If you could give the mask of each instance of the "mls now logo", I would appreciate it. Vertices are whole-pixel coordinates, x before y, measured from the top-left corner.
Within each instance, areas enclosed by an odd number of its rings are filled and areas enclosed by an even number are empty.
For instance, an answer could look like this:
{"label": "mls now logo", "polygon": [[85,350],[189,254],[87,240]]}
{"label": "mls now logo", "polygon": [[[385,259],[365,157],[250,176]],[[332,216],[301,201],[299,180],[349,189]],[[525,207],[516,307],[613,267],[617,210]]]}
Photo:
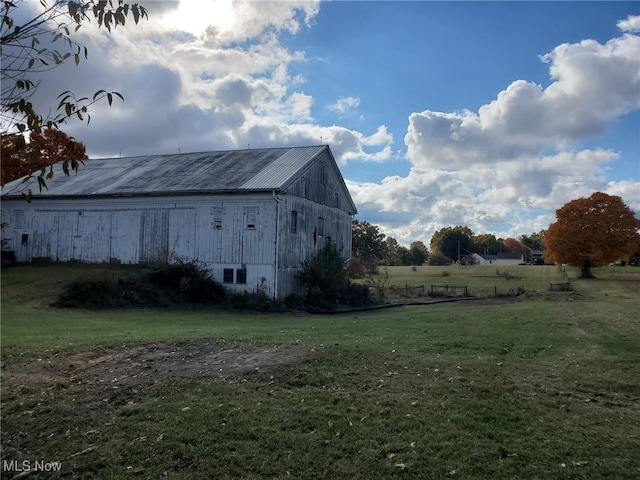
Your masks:
{"label": "mls now logo", "polygon": [[2,471],[23,472],[59,472],[62,466],[61,462],[50,462],[39,460],[32,461],[30,460],[24,460],[20,461],[16,460],[2,460]]}

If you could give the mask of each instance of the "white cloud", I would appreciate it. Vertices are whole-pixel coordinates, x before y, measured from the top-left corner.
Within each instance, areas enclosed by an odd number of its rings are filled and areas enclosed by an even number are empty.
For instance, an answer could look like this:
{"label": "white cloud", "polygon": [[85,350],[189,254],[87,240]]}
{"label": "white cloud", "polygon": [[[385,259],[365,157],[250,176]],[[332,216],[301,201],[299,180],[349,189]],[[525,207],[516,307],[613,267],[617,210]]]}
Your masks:
{"label": "white cloud", "polygon": [[405,140],[408,147],[408,158],[416,165],[438,167],[445,165],[451,169],[468,168],[472,165],[487,165],[506,160],[519,161],[522,154],[537,154],[549,148],[561,149],[575,141],[603,131],[608,121],[640,108],[640,36],[624,35],[602,45],[590,39],[576,44],[562,44],[541,59],[550,64],[550,74],[553,81],[547,88],[522,80],[515,81],[499,94],[496,99],[480,108],[477,113],[466,110],[461,112],[436,112],[428,110],[409,116],[409,128]]}
{"label": "white cloud", "polygon": [[350,97],[345,97],[341,98],[335,103],[329,106],[329,109],[336,112],[340,114],[344,114],[348,112],[353,109],[358,107],[360,103],[360,98],[354,97],[348,96]]}
{"label": "white cloud", "polygon": [[[371,135],[343,127],[318,125],[310,112],[315,99],[304,92],[304,77],[289,74],[292,65],[306,61],[304,53],[287,49],[280,40],[280,32],[295,33],[310,25],[319,9],[319,2],[310,0],[274,1],[182,0],[178,2],[143,2],[149,11],[149,20],[117,29],[110,33],[98,29],[94,22],[78,32],[80,41],[88,45],[90,57],[78,67],[71,65],[48,73],[47,87],[39,90],[33,101],[45,106],[55,103],[55,96],[62,91],[70,90],[89,97],[99,88],[121,92],[125,97],[124,104],[116,102],[110,109],[105,103],[93,105],[90,128],[78,122],[69,123],[64,130],[84,142],[92,156],[126,155],[234,148],[330,143],[337,160],[382,161],[391,157],[392,136],[383,125]],[[353,104],[354,98],[344,104]]]}
{"label": "white cloud", "polygon": [[619,21],[617,25],[620,30],[624,32],[633,32],[635,33],[640,32],[640,16],[636,16],[628,15],[627,19]]}
{"label": "white cloud", "polygon": [[[308,25],[319,10],[320,0],[290,0],[286,1],[272,0],[261,1],[249,0],[180,0],[174,9],[164,12],[160,16],[159,22],[163,27],[181,32],[188,32],[204,39],[210,44],[218,46],[228,46],[257,38],[271,31],[286,31],[292,34],[298,33],[302,25]],[[150,14],[154,13],[153,4],[149,4]]]}
{"label": "white cloud", "polygon": [[[397,234],[400,241],[409,242],[419,237],[428,242],[437,226],[465,224],[477,232],[494,232],[515,235],[537,231],[548,226],[556,209],[571,199],[589,195],[597,190],[620,195],[635,208],[640,204],[640,182],[607,182],[606,173],[609,164],[618,158],[618,154],[610,150],[596,149],[575,149],[579,141],[603,131],[610,122],[640,107],[640,36],[625,34],[604,44],[589,40],[559,46],[540,58],[549,64],[551,84],[547,87],[522,80],[515,81],[497,95],[495,100],[473,111],[440,112],[428,110],[411,114],[405,141],[412,169],[406,177],[391,176],[378,184],[350,184],[357,202],[364,204],[366,209],[379,212],[381,224],[385,221],[384,212],[412,213],[414,220],[413,227],[386,225],[389,232]],[[638,23],[637,17],[630,18],[620,27],[629,30]]]}
{"label": "white cloud", "polygon": [[608,183],[606,190],[607,194],[620,196],[625,202],[635,213],[637,217],[640,217],[640,196],[638,193],[640,189],[640,183],[626,180],[624,181],[612,181]]}

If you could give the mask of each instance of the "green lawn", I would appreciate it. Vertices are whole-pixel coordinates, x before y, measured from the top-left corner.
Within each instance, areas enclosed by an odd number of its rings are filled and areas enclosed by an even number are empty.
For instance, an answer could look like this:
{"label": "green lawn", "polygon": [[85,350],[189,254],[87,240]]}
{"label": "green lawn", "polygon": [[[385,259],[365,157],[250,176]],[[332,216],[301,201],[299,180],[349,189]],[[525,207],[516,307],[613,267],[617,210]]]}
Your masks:
{"label": "green lawn", "polygon": [[421,266],[412,268],[400,266],[380,267],[378,275],[374,275],[374,279],[381,277],[388,273],[390,286],[398,288],[397,293],[401,296],[405,296],[408,288],[409,294],[422,293],[429,294],[432,285],[439,286],[450,286],[467,287],[470,295],[481,296],[504,296],[513,295],[519,291],[548,291],[550,283],[564,283],[572,280],[567,276],[573,273],[570,268],[558,266],[468,266],[452,265],[450,266]]}
{"label": "green lawn", "polygon": [[[62,461],[60,473],[32,474],[29,478],[141,478],[228,479],[289,478],[376,479],[397,478],[436,479],[637,479],[640,475],[640,326],[637,317],[640,270],[626,267],[596,269],[597,280],[578,280],[572,268],[566,271],[577,293],[546,294],[524,298],[397,308],[366,313],[319,316],[304,314],[252,314],[202,309],[86,311],[49,308],[65,281],[106,267],[75,265],[30,265],[2,271],[2,461],[27,460]],[[450,267],[388,268],[394,284],[419,285],[440,278],[493,289],[495,281],[524,287],[527,292],[546,292],[549,283],[564,275],[558,267],[500,267],[500,273],[519,278],[502,279],[493,267]],[[252,368],[233,366],[234,358],[244,360]]]}

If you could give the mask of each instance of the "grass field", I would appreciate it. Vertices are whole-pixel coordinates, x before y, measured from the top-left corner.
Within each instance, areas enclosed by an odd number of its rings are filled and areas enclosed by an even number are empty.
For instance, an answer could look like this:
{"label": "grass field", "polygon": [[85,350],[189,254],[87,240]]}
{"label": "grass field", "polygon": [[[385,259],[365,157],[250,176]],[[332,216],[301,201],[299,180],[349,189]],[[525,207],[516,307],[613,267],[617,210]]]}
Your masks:
{"label": "grass field", "polygon": [[[543,292],[548,290],[551,283],[564,283],[572,281],[567,275],[573,273],[569,268],[558,266],[468,266],[450,265],[452,266],[388,267],[380,267],[379,274],[373,277],[380,279],[386,274],[390,288],[386,295],[396,299],[400,297],[429,295],[431,291],[431,286],[443,286],[466,287],[469,295],[486,297],[491,296],[505,296],[514,295],[519,292]],[[436,292],[443,290],[435,288]]]}
{"label": "grass field", "polygon": [[418,286],[440,280],[469,285],[475,295],[485,286],[490,297],[496,285],[508,290],[522,286],[527,295],[338,315],[253,314],[203,309],[58,310],[49,306],[65,283],[79,275],[92,274],[106,267],[79,265],[28,265],[2,270],[2,479],[21,474],[22,462],[61,462],[60,472],[31,472],[29,478],[340,479],[635,479],[640,477],[640,329],[637,312],[640,294],[640,270],[629,267],[595,269],[597,280],[579,280],[572,269],[565,271],[576,292],[547,292],[548,284],[567,278],[559,267],[449,267],[389,268],[390,284]]}

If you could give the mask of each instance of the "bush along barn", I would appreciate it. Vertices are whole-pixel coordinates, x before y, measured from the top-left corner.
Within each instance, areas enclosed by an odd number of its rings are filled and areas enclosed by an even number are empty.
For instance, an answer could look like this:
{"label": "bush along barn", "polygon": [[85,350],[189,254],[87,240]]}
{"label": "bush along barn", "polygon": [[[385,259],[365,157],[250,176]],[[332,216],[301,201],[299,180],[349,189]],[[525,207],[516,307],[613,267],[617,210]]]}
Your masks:
{"label": "bush along barn", "polygon": [[[302,147],[258,149],[86,160],[76,173],[65,176],[60,165],[54,165],[55,176],[47,181],[48,188],[39,191],[35,178],[23,183],[19,180],[6,184],[2,190],[3,234],[18,263],[36,260],[135,263],[166,263],[178,259],[197,260],[208,268],[214,278],[232,291],[254,291],[278,300],[304,291],[296,275],[304,261],[318,252],[329,242],[333,242],[346,259],[350,258],[352,217],[357,211],[330,148],[325,145]],[[31,198],[28,203],[23,196],[30,191]]]}

